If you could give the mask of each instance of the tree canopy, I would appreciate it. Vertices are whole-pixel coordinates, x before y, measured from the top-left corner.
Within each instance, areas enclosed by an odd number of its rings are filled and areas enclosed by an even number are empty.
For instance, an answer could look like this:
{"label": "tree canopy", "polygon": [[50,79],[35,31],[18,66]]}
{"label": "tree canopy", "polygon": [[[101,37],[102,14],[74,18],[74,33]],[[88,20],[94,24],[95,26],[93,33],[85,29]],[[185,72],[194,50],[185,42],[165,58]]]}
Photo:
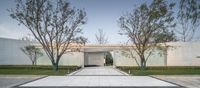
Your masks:
{"label": "tree canopy", "polygon": [[80,26],[86,23],[86,12],[83,10],[72,8],[70,7],[70,3],[64,0],[58,0],[54,1],[50,0],[16,0],[16,7],[12,9],[8,10],[11,12],[10,16],[28,29],[42,46],[47,55],[51,61],[53,66],[54,70],[58,70],[58,64],[62,55],[68,50],[70,49],[69,45],[73,43],[80,44],[81,44],[85,43],[86,39],[85,38],[81,36],[82,30]]}
{"label": "tree canopy", "polygon": [[121,29],[122,34],[126,35],[129,39],[131,45],[133,45],[130,51],[132,52],[134,50],[140,58],[140,64],[141,69],[144,69],[146,67],[146,63],[149,57],[152,53],[155,48],[155,47],[159,46],[160,43],[164,43],[166,42],[173,41],[176,39],[172,30],[169,29],[175,26],[175,23],[173,22],[174,18],[172,15],[173,13],[172,9],[175,4],[174,3],[168,4],[163,0],[155,0],[149,5],[145,3],[136,8],[133,12],[127,14],[121,17],[120,16],[119,22]]}

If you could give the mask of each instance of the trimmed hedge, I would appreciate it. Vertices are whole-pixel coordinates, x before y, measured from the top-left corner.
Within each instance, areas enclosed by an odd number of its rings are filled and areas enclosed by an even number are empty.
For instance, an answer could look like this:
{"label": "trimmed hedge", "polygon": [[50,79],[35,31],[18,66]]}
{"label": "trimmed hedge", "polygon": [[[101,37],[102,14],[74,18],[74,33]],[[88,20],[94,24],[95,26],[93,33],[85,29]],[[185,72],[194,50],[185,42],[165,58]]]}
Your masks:
{"label": "trimmed hedge", "polygon": [[[52,69],[52,66],[50,65],[34,65],[36,66],[30,65],[0,65],[0,69]],[[70,69],[75,70],[80,68],[82,67],[76,66],[66,66],[62,65],[58,67],[60,68],[58,69]]]}
{"label": "trimmed hedge", "polygon": [[53,70],[51,65],[38,65],[34,66],[30,65],[0,65],[0,74],[3,75],[1,74],[6,75],[65,75],[70,73],[79,69],[81,67],[75,66],[59,66],[59,67],[58,71],[55,71]]}
{"label": "trimmed hedge", "polygon": [[[149,66],[145,68],[147,69],[145,70],[174,70],[178,69],[179,70],[185,70],[189,69],[194,70],[200,70],[200,66]],[[120,66],[116,68],[119,68],[117,69],[128,70],[138,70],[141,68],[134,66]]]}
{"label": "trimmed hedge", "polygon": [[150,66],[152,67],[148,67],[144,70],[140,70],[139,67],[116,67],[119,69],[130,74],[135,75],[141,76],[146,75],[200,75],[200,66],[167,66],[169,67],[163,66]]}

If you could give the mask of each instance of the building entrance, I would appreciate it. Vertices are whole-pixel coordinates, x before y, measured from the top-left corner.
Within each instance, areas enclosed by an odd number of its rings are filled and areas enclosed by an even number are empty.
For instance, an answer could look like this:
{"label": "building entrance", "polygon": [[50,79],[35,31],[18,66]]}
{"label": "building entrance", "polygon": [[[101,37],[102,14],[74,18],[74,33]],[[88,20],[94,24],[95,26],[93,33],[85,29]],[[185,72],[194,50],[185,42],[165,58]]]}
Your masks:
{"label": "building entrance", "polygon": [[85,52],[84,55],[84,65],[85,67],[94,66],[104,66],[105,61],[104,58],[104,52]]}

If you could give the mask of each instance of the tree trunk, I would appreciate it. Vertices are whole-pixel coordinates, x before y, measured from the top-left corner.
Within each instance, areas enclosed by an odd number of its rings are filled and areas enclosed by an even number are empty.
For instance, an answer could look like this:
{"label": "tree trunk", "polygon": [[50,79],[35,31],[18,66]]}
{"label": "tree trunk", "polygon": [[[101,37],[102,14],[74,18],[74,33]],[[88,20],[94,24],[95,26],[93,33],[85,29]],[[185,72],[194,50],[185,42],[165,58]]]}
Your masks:
{"label": "tree trunk", "polygon": [[38,64],[37,63],[37,52],[35,50],[34,59],[34,65]]}
{"label": "tree trunk", "polygon": [[34,65],[37,65],[37,60],[35,60]]}
{"label": "tree trunk", "polygon": [[34,65],[34,57],[31,55],[30,57],[32,65]]}
{"label": "tree trunk", "polygon": [[144,71],[146,68],[146,63],[145,58],[143,63]]}
{"label": "tree trunk", "polygon": [[145,70],[146,68],[146,62],[144,56],[141,56],[140,59],[141,59],[140,64],[141,64],[140,68],[141,70]]}
{"label": "tree trunk", "polygon": [[143,70],[144,70],[144,67],[143,60],[141,60],[141,64],[140,69]]}
{"label": "tree trunk", "polygon": [[34,61],[32,61],[32,65],[34,65]]}
{"label": "tree trunk", "polygon": [[52,63],[53,69],[54,71],[58,71],[58,64],[54,63],[53,65]]}
{"label": "tree trunk", "polygon": [[58,71],[58,67],[59,61],[61,57],[59,56],[58,55],[55,61],[56,62],[52,62],[53,68],[54,71]]}

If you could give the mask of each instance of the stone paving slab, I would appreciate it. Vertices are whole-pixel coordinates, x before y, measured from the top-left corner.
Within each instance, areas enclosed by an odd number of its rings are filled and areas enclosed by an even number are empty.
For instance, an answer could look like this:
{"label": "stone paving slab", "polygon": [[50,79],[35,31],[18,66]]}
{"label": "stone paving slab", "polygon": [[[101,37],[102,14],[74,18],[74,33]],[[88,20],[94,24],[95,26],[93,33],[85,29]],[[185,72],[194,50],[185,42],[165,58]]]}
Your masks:
{"label": "stone paving slab", "polygon": [[36,75],[38,76],[34,75],[0,75],[0,88],[12,88],[10,87],[15,86],[26,82],[29,81],[37,79],[44,76],[41,75],[41,76]]}
{"label": "stone paving slab", "polygon": [[56,87],[91,87],[171,87],[178,87],[177,85],[173,84],[163,81],[151,77],[145,76],[51,76],[31,82],[20,86],[21,87]]}
{"label": "stone paving slab", "polygon": [[73,74],[70,75],[79,76],[119,76],[128,75],[124,73],[123,73],[120,71],[116,69],[109,67],[89,67],[82,69],[79,71]]}
{"label": "stone paving slab", "polygon": [[200,75],[154,75],[154,77],[164,80],[178,84],[184,86],[188,88],[200,88]]}
{"label": "stone paving slab", "polygon": [[43,78],[39,79],[35,81],[20,85],[18,88],[89,88],[109,88],[107,87],[116,88],[158,88],[175,88],[179,87],[178,85],[157,79],[147,76],[129,76],[126,74],[118,70],[113,68],[103,67],[89,67],[77,71],[67,76],[50,76]]}

